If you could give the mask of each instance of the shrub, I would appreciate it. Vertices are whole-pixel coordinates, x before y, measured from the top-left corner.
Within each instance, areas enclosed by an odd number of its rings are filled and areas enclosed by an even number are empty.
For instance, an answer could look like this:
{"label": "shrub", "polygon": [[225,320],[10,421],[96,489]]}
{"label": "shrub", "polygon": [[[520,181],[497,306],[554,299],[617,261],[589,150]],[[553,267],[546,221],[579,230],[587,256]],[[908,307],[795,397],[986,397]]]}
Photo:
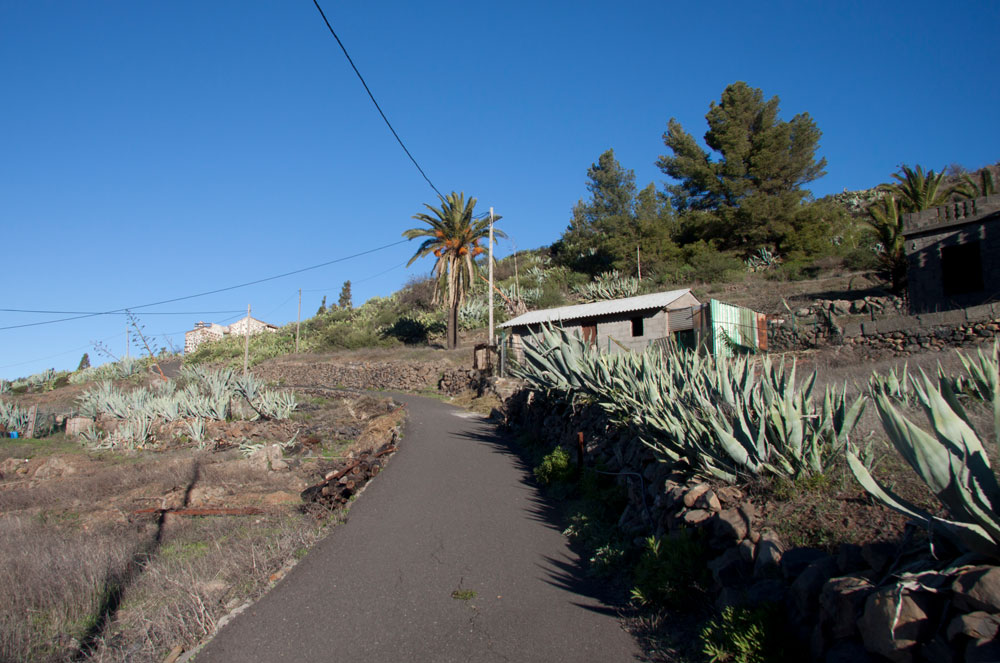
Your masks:
{"label": "shrub", "polygon": [[775,604],[765,604],[756,608],[728,607],[716,618],[709,621],[700,633],[703,654],[713,663],[771,663],[802,660],[796,655],[793,636],[787,633],[783,607]]}
{"label": "shrub", "polygon": [[681,530],[676,537],[666,540],[651,536],[646,539],[644,549],[634,572],[634,584],[630,594],[632,599],[645,606],[671,608],[689,607],[707,602],[711,577],[705,561],[708,557],[708,550],[702,541],[686,530]]}
{"label": "shrub", "polygon": [[568,452],[561,447],[557,447],[543,458],[541,462],[534,470],[534,477],[543,485],[549,485],[555,483],[568,481],[572,477],[573,471],[570,462],[570,456]]}

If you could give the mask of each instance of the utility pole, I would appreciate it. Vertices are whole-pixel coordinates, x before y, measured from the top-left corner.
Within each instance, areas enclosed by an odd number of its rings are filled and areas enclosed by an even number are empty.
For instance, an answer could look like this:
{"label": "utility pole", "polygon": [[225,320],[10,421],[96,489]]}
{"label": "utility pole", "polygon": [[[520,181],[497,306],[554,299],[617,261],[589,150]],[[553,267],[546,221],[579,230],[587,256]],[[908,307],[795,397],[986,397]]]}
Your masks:
{"label": "utility pole", "polygon": [[488,343],[491,351],[494,344],[494,296],[493,292],[494,282],[493,249],[494,233],[493,229],[494,217],[494,209],[490,206],[489,245],[488,259],[489,271],[488,305],[489,309],[488,315],[489,329]]}
{"label": "utility pole", "polygon": [[641,266],[641,258],[640,247],[642,246],[637,244],[637,260],[638,278],[641,282],[642,279]]}
{"label": "utility pole", "polygon": [[301,302],[302,292],[301,287],[298,292],[298,316],[296,328],[295,347],[295,353],[297,354],[299,351],[299,336],[301,317]]}
{"label": "utility pole", "polygon": [[247,316],[245,323],[245,348],[243,372],[244,378],[247,374],[248,370],[249,351],[250,321],[251,307],[248,303]]}

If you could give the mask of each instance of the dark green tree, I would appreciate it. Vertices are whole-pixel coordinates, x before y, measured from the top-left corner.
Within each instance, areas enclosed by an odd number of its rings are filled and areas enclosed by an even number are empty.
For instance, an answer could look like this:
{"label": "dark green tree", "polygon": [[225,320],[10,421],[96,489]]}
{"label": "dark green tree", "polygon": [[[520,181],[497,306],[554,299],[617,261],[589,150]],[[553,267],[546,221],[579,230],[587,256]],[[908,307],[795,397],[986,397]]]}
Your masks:
{"label": "dark green tree", "polygon": [[327,309],[326,302],[326,297],[324,294],[321,304],[316,313],[316,315],[320,315],[326,313]]}
{"label": "dark green tree", "polygon": [[80,361],[76,370],[78,371],[90,368],[91,365],[88,353],[84,353]]}
{"label": "dark green tree", "polygon": [[337,305],[342,308],[348,309],[352,308],[351,280],[344,281]]}
{"label": "dark green tree", "polygon": [[623,168],[615,157],[613,150],[609,149],[600,155],[597,163],[591,165],[587,172],[587,191],[591,194],[589,200],[580,200],[574,207],[570,224],[557,246],[561,262],[574,269],[594,275],[612,269],[616,269],[630,275],[637,275],[639,255],[648,256],[642,258],[644,264],[650,264],[668,248],[673,248],[669,233],[670,209],[659,197],[653,184],[637,192],[634,170]]}
{"label": "dark green tree", "polygon": [[808,113],[801,113],[789,121],[780,120],[778,96],[765,101],[762,91],[740,81],[726,87],[719,103],[713,101],[706,116],[709,129],[703,139],[713,155],[703,149],[675,118],[670,119],[663,141],[673,154],[661,156],[657,162],[660,170],[679,183],[667,187],[674,209],[680,213],[694,213],[703,239],[719,238],[728,247],[749,251],[768,244],[782,251],[784,245],[796,232],[797,219],[809,194],[804,185],[824,175],[825,159],[815,159],[821,133]]}

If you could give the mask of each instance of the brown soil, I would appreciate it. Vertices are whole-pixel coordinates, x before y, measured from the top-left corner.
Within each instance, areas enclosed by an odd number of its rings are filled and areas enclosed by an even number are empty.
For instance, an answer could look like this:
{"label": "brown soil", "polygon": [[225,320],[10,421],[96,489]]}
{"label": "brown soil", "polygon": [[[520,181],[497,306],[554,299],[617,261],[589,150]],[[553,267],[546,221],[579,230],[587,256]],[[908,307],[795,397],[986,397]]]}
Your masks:
{"label": "brown soil", "polygon": [[[39,440],[9,440],[0,447],[0,574],[10,580],[0,592],[0,660],[59,661],[63,660],[160,661],[176,644],[187,650],[212,632],[223,614],[263,593],[322,533],[321,525],[341,518],[334,510],[306,513],[300,494],[348,457],[383,446],[401,425],[405,412],[389,399],[330,392],[299,394],[302,408],[286,421],[208,422],[206,449],[200,450],[182,436],[183,422],[159,426],[155,435],[162,441],[150,450],[130,452],[94,452],[62,434]],[[18,400],[53,412],[66,411],[86,385],[72,385],[46,393],[21,395]],[[295,442],[274,462],[261,453],[246,459],[238,450],[240,443],[272,444]]]}

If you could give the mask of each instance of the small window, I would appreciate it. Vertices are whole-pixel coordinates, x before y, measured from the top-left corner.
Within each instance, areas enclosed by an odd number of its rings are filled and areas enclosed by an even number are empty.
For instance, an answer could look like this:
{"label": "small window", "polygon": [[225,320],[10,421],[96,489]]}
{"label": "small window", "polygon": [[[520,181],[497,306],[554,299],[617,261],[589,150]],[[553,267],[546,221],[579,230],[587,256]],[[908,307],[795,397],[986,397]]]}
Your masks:
{"label": "small window", "polygon": [[941,252],[942,282],[944,294],[950,296],[978,292],[984,289],[983,271],[979,241],[959,245],[942,247]]}
{"label": "small window", "polygon": [[641,317],[632,317],[631,320],[631,333],[632,337],[640,337],[644,335],[644,319]]}

